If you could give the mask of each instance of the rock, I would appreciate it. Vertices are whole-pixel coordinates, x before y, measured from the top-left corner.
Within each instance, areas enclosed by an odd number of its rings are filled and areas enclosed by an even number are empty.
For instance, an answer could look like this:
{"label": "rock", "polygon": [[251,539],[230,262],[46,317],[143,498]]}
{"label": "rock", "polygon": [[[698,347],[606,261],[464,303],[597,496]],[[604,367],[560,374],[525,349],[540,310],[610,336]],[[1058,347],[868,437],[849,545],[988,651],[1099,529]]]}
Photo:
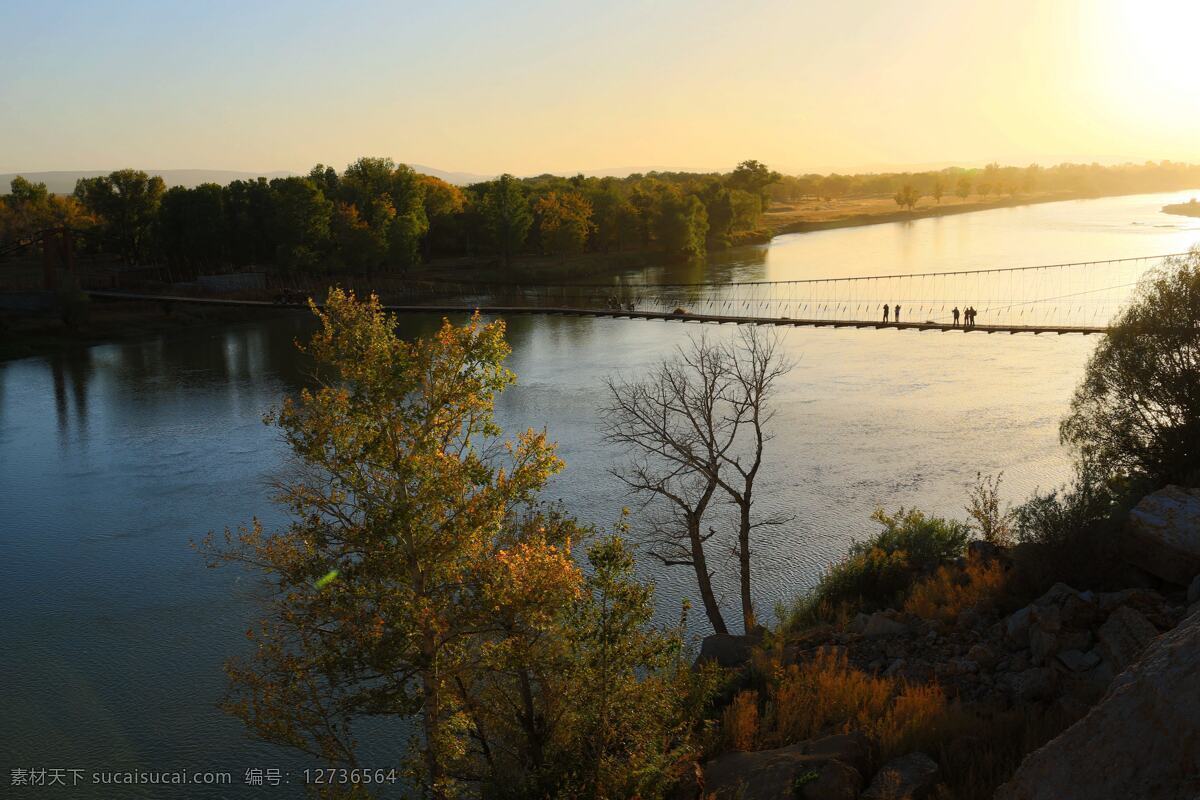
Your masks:
{"label": "rock", "polygon": [[1060,800],[1064,798],[1086,798],[1090,800],[1190,800],[1200,795],[1200,614],[1192,614],[1173,630],[1154,640],[1133,667],[1116,677],[1101,701],[1081,720],[1034,753],[1028,755],[1010,781],[998,789],[995,800]]}
{"label": "rock", "polygon": [[1043,667],[1035,667],[1016,673],[1008,675],[1006,681],[1016,700],[1020,702],[1028,702],[1048,699],[1054,694],[1056,686],[1055,676],[1051,669]]}
{"label": "rock", "polygon": [[1048,632],[1039,627],[1032,627],[1029,634],[1030,644],[1030,653],[1033,664],[1042,665],[1058,651],[1058,640],[1054,633]]}
{"label": "rock", "polygon": [[1200,574],[1197,574],[1190,583],[1186,596],[1187,604],[1190,606],[1200,601]]}
{"label": "rock", "polygon": [[976,643],[969,648],[966,655],[968,659],[975,662],[983,669],[989,669],[996,665],[998,659],[997,655],[993,649],[984,643]]}
{"label": "rock", "polygon": [[708,800],[771,800],[799,797],[812,800],[854,800],[862,786],[862,776],[853,766],[827,754],[811,754],[803,752],[807,742],[767,751],[728,753],[710,761],[704,768],[702,796]]}
{"label": "rock", "polygon": [[858,770],[838,760],[831,760],[824,763],[820,769],[815,771],[815,779],[812,771],[803,774],[793,785],[793,795],[781,795],[781,797],[797,796],[803,800],[857,800],[863,784],[863,779]]}
{"label": "rock", "polygon": [[1185,586],[1200,572],[1200,487],[1191,489],[1171,485],[1144,497],[1130,513],[1125,535],[1122,540],[1122,553],[1127,561],[1166,581]]}
{"label": "rock", "polygon": [[1035,607],[1043,607],[1056,606],[1060,605],[1069,598],[1078,597],[1080,593],[1065,583],[1057,582],[1031,605]]}
{"label": "rock", "polygon": [[814,755],[825,756],[839,760],[861,772],[865,772],[868,764],[869,746],[867,739],[863,734],[856,732],[833,735],[800,743],[801,751],[807,755]]}
{"label": "rock", "polygon": [[1133,663],[1145,648],[1158,634],[1157,629],[1139,612],[1127,606],[1120,606],[1112,613],[1097,632],[1098,644],[1101,653],[1116,674],[1123,671],[1129,664]]}
{"label": "rock", "polygon": [[870,618],[870,616],[865,613],[860,611],[855,616],[853,620],[847,626],[850,631],[861,634],[864,630]]}
{"label": "rock", "polygon": [[1005,634],[1012,642],[1023,648],[1029,645],[1029,628],[1031,623],[1032,607],[1027,606],[1010,615],[1005,621]]}
{"label": "rock", "polygon": [[1082,673],[1087,671],[1098,665],[1101,660],[1100,654],[1093,650],[1085,653],[1075,649],[1062,650],[1057,655],[1057,660],[1070,671]]}
{"label": "rock", "polygon": [[749,661],[754,647],[758,644],[758,639],[750,636],[725,634],[713,634],[703,639],[700,653],[696,659],[696,663],[714,662],[723,667],[730,668],[740,667]]}
{"label": "rock", "polygon": [[874,638],[900,635],[908,632],[908,627],[879,611],[870,616],[863,629],[863,637],[868,638]]}
{"label": "rock", "polygon": [[878,772],[867,789],[861,796],[862,800],[917,800],[926,796],[933,788],[938,771],[938,764],[924,753],[916,752],[888,761]]}

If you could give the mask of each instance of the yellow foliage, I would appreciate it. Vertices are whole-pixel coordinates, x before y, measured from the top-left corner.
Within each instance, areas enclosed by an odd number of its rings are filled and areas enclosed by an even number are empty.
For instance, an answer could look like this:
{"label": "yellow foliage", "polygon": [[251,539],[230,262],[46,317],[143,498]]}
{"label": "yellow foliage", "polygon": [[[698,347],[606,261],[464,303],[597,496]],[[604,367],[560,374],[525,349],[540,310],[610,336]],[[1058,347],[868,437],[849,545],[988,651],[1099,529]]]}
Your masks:
{"label": "yellow foliage", "polygon": [[972,557],[964,569],[944,564],[931,576],[915,584],[911,590],[904,606],[906,612],[927,619],[953,620],[963,611],[996,597],[1004,589],[1006,578],[1004,567],[997,561],[985,562]]}
{"label": "yellow foliage", "polygon": [[757,692],[752,690],[743,690],[736,695],[732,703],[725,710],[723,720],[723,729],[727,737],[730,749],[738,751],[749,751],[754,749],[758,738],[759,718],[758,701],[759,697]]}
{"label": "yellow foliage", "polygon": [[780,744],[811,738],[826,732],[842,732],[865,729],[883,716],[894,689],[894,682],[888,678],[877,677],[849,667],[844,654],[824,651],[801,665],[790,665],[778,673],[769,691],[770,713],[770,737]]}

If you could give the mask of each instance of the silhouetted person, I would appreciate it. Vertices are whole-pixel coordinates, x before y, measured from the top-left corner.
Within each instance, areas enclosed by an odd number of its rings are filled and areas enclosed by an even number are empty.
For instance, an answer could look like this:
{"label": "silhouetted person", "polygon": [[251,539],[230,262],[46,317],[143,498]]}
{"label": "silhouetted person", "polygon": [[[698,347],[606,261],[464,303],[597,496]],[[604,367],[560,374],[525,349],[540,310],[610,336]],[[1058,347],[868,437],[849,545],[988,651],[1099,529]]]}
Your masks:
{"label": "silhouetted person", "polygon": [[959,327],[960,311],[957,306],[952,309],[953,323],[953,327]]}
{"label": "silhouetted person", "polygon": [[894,306],[894,322],[899,323],[900,321],[900,311],[901,307],[899,303]]}
{"label": "silhouetted person", "polygon": [[883,322],[886,323],[889,321],[889,313],[890,307],[887,303],[883,307]]}
{"label": "silhouetted person", "polygon": [[974,307],[969,307],[965,310],[966,318],[966,326],[972,329],[975,325],[975,315],[976,313]]}

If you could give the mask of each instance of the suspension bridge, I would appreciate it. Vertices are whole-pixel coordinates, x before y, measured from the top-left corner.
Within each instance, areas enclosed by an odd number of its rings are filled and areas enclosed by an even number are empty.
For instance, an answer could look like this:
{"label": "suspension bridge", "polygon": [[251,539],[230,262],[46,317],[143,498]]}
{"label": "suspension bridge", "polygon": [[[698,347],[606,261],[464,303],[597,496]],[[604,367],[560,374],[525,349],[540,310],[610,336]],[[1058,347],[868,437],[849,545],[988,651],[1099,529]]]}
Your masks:
{"label": "suspension bridge", "polygon": [[[1004,333],[1103,334],[1145,274],[1184,254],[1017,267],[1004,267],[907,274],[875,274],[793,280],[662,283],[626,279],[605,283],[535,284],[412,281],[381,294],[387,309],[396,313],[479,313],[502,316],[521,314],[564,315],[710,323]],[[254,307],[304,307],[306,291],[284,288],[272,300],[91,290],[97,298]],[[974,309],[973,324],[966,323],[965,310]]]}

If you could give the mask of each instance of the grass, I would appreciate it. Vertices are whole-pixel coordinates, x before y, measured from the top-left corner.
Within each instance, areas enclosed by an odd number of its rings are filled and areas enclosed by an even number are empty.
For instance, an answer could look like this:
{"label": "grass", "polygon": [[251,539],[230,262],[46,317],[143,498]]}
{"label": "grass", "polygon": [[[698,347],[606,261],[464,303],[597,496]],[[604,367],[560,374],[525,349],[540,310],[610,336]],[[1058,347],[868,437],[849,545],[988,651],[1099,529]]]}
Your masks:
{"label": "grass", "polygon": [[1004,566],[997,560],[985,561],[972,557],[964,567],[945,565],[938,567],[934,574],[917,582],[912,586],[904,603],[903,611],[927,619],[953,621],[965,610],[992,602],[1005,590],[1008,574]]}
{"label": "grass", "polygon": [[1068,714],[1034,705],[1001,711],[982,705],[968,706],[949,700],[938,684],[918,684],[865,672],[849,665],[844,653],[824,651],[800,664],[766,663],[770,657],[760,653],[755,669],[761,673],[770,670],[760,689],[745,689],[737,693],[722,715],[720,737],[723,749],[742,751],[772,749],[827,735],[860,731],[868,741],[871,761],[866,779],[891,758],[918,751],[928,754],[940,764],[940,784],[934,796],[940,800],[984,800],[992,797],[998,785],[1009,779],[1025,755],[1043,745],[1076,720]]}

